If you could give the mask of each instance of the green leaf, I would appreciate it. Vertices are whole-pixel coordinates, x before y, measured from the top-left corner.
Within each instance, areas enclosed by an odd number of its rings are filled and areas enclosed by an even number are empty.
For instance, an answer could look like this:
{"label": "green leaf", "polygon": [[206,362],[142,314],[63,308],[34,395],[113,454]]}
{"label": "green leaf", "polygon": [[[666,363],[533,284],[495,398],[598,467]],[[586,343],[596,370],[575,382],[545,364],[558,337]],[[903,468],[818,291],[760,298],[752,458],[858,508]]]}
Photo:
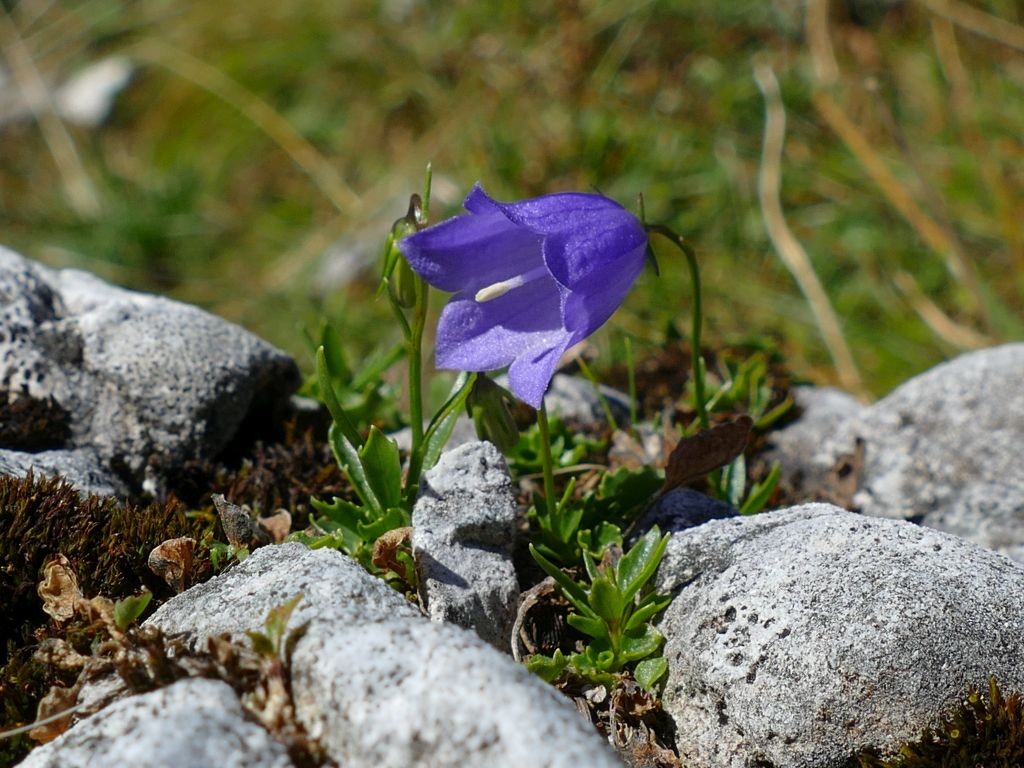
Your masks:
{"label": "green leaf", "polygon": [[532,543],[529,546],[531,554],[544,571],[554,579],[566,597],[580,613],[591,618],[597,618],[588,603],[587,595],[583,589],[573,581],[561,570],[540,553]]}
{"label": "green leaf", "polygon": [[383,507],[370,482],[363,467],[359,453],[353,445],[342,433],[335,422],[329,429],[328,438],[338,463],[348,477],[361,501],[378,515],[383,512]]}
{"label": "green leaf", "polygon": [[575,613],[569,615],[566,620],[568,624],[583,633],[596,639],[603,639],[610,640],[609,631],[607,625],[603,620],[580,615]]}
{"label": "green leaf", "polygon": [[620,648],[620,655],[624,661],[635,661],[651,655],[658,651],[664,638],[656,629],[649,625],[645,625],[642,630],[628,633],[621,639]]}
{"label": "green leaf", "polygon": [[253,650],[258,654],[266,658],[272,658],[276,655],[276,651],[274,643],[266,634],[256,631],[246,631],[246,634],[249,638],[252,644]]}
{"label": "green leaf", "polygon": [[667,672],[668,668],[667,660],[663,657],[657,657],[640,661],[636,666],[634,670],[634,677],[636,681],[641,687],[649,692],[653,692],[658,683]]}
{"label": "green leaf", "polygon": [[[671,601],[670,597],[665,597],[659,600],[646,601],[636,608],[629,617],[624,627],[627,632],[638,627],[650,619],[666,607]],[[655,594],[650,597],[657,597]]]}
{"label": "green leaf", "polygon": [[152,598],[152,593],[147,591],[138,595],[130,596],[115,602],[113,610],[113,616],[115,624],[119,631],[123,631],[141,615],[149,604]]}
{"label": "green leaf", "polygon": [[361,438],[353,423],[339,403],[332,382],[332,376],[327,362],[325,350],[322,345],[316,352],[316,362],[317,378],[321,396],[332,417],[334,424],[348,442],[357,447],[362,445]]}
{"label": "green leaf", "polygon": [[581,655],[574,657],[574,660],[581,656],[593,670],[607,672],[616,672],[620,670],[622,665],[613,650],[604,643],[596,641],[589,645]]}
{"label": "green leaf", "polygon": [[268,613],[264,623],[265,632],[275,646],[279,647],[287,625],[293,612],[303,597],[302,593],[298,593],[286,602],[271,609]]}
{"label": "green leaf", "polygon": [[777,461],[763,481],[755,484],[747,498],[739,510],[741,515],[752,515],[761,511],[767,503],[778,484],[780,479],[780,465]]}
{"label": "green leaf", "polygon": [[621,619],[624,606],[623,596],[619,589],[608,579],[602,575],[592,580],[589,592],[589,603],[597,615],[609,623],[617,623]]}
{"label": "green leaf", "polygon": [[361,539],[366,542],[372,543],[384,533],[409,524],[409,515],[403,508],[393,507],[387,510],[380,517],[357,524],[356,530]]}
{"label": "green leaf", "polygon": [[538,654],[529,657],[525,662],[526,668],[539,676],[548,683],[553,683],[563,674],[570,661],[560,650],[556,649],[555,653],[550,657]]}
{"label": "green leaf", "polygon": [[472,390],[477,374],[473,373],[461,373],[457,378],[448,399],[432,420],[425,433],[423,445],[423,458],[421,466],[422,471],[429,469],[435,465],[450,437],[460,414],[464,410],[466,401]]}
{"label": "green leaf", "polygon": [[357,453],[367,482],[381,507],[386,508],[398,506],[401,502],[402,488],[402,470],[399,450],[396,443],[375,426],[370,429],[366,442]]}
{"label": "green leaf", "polygon": [[663,555],[669,538],[668,534],[662,537],[656,525],[642,537],[620,558],[617,568],[617,581],[624,600],[630,602],[655,573]]}
{"label": "green leaf", "polygon": [[578,531],[577,540],[582,549],[597,559],[602,558],[607,548],[613,544],[622,545],[621,529],[617,525],[607,522],[600,522],[595,528]]}

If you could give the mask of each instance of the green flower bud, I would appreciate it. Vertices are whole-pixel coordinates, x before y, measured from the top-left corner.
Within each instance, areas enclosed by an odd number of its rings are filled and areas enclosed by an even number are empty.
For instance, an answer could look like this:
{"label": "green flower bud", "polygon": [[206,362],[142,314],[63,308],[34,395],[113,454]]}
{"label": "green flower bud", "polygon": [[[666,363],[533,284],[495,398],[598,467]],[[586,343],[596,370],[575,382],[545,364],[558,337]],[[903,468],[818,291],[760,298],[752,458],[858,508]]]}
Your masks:
{"label": "green flower bud", "polygon": [[467,401],[467,409],[474,422],[479,439],[491,441],[502,453],[509,453],[519,441],[519,431],[511,412],[512,397],[508,392],[485,375],[478,375]]}

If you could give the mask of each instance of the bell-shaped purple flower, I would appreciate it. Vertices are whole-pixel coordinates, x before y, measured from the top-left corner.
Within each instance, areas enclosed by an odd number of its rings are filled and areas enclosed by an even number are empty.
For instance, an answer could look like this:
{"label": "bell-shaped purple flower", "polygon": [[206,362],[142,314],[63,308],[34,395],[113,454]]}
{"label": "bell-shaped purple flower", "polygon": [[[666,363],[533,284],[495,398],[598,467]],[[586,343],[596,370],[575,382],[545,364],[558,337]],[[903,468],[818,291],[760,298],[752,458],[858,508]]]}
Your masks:
{"label": "bell-shaped purple flower", "polygon": [[453,218],[402,239],[398,245],[411,267],[432,286],[455,294],[443,310],[437,331],[436,362],[439,368],[481,372],[508,367],[509,387],[518,397],[535,408],[539,407],[563,352],[598,329],[622,303],[645,262],[648,235],[639,220],[616,202],[598,194],[558,193],[508,204],[494,201],[477,184],[463,203],[469,215]]}

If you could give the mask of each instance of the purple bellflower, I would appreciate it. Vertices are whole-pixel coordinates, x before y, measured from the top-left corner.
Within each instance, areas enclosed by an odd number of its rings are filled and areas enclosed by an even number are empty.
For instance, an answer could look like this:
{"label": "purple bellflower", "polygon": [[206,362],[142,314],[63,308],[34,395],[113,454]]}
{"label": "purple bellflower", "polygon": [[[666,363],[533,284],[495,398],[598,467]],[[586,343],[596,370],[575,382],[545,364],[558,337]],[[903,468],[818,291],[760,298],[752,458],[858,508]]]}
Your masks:
{"label": "purple bellflower", "polygon": [[442,311],[437,331],[436,362],[439,368],[481,372],[508,367],[510,390],[529,405],[539,409],[562,353],[597,330],[621,304],[645,264],[648,236],[639,220],[615,201],[597,194],[558,193],[512,203],[496,202],[477,184],[463,203],[469,215],[452,218],[402,239],[398,245],[410,266],[430,285],[455,294]]}

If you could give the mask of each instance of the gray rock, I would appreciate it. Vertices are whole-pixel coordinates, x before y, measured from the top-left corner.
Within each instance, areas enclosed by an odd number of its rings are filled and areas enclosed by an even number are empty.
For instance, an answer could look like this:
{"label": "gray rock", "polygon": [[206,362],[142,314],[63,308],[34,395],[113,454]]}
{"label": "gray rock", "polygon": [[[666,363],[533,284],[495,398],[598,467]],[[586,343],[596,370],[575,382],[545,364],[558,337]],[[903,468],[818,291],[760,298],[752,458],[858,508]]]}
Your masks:
{"label": "gray rock", "polygon": [[113,473],[104,469],[102,461],[95,451],[87,448],[45,451],[32,453],[14,450],[0,449],[0,474],[25,478],[30,472],[35,476],[59,476],[75,487],[79,492],[104,496],[127,496],[130,492],[130,488]]}
{"label": "gray rock", "polygon": [[[60,451],[77,451],[68,468],[68,478],[86,477],[85,491],[100,488],[162,491],[165,476],[189,459],[214,459],[238,434],[273,421],[287,410],[289,397],[299,384],[298,370],[290,357],[242,329],[195,308],[168,299],[119,289],[83,272],[72,270],[53,271],[0,247],[0,398],[26,400],[46,414],[55,437],[46,446],[5,443],[4,448],[31,454],[19,462],[8,460],[8,467],[30,465],[51,473]],[[92,452],[97,460],[92,470],[83,471],[81,464]],[[36,465],[30,457],[43,448],[50,454]],[[39,440],[34,427],[25,439]]]}
{"label": "gray rock", "polygon": [[342,553],[329,549],[311,550],[302,544],[291,542],[257,549],[243,562],[208,581],[192,588],[165,603],[144,624],[158,627],[167,634],[188,633],[196,644],[203,646],[207,637],[227,633],[245,642],[245,631],[262,629],[267,613],[300,593],[304,596],[292,615],[289,626],[296,627],[313,620],[343,625],[396,617],[419,617],[418,608]]}
{"label": "gray rock", "polygon": [[786,427],[769,434],[767,449],[760,455],[768,464],[779,463],[783,482],[797,492],[805,491],[812,495],[824,489],[828,473],[836,457],[825,459],[818,456],[822,446],[833,437],[839,428],[865,411],[867,407],[851,395],[835,388],[802,386],[793,390],[794,401],[800,412],[799,419]]}
{"label": "gray rock", "polygon": [[512,559],[515,536],[517,511],[512,484],[504,457],[490,442],[472,442],[444,453],[438,463],[424,475],[418,500],[413,513],[413,551],[419,577],[421,601],[428,615],[435,621],[448,621],[474,630],[485,640],[504,652],[508,652],[519,592],[519,587]]}
{"label": "gray rock", "polygon": [[507,766],[619,765],[606,745],[563,696],[470,632],[453,626],[432,623],[402,597],[341,553],[325,550],[309,551],[297,543],[260,548],[236,568],[169,601],[148,620],[168,632],[187,632],[195,639],[226,631],[238,637],[244,630],[261,628],[267,611],[301,591],[304,595],[288,627],[306,626],[294,645],[289,668],[297,718],[341,766],[399,767],[480,765]]}
{"label": "gray rock", "polygon": [[474,634],[451,625],[408,619],[369,624],[351,628],[315,626],[297,643],[292,663],[297,716],[311,735],[319,739],[333,758],[349,768],[393,768],[485,766],[491,768],[605,766],[622,766],[605,743],[579,715],[569,701],[518,664],[483,643]]}
{"label": "gray rock", "polygon": [[913,521],[961,536],[1024,562],[1024,465],[1019,459],[1024,440],[1024,344],[1017,343],[965,354],[912,379],[875,404],[857,412],[851,405],[849,417],[839,422],[818,419],[806,429],[807,438],[789,440],[785,431],[772,439],[785,450],[784,465],[805,475],[804,491],[810,496],[829,495],[827,484],[829,471],[841,456],[854,454],[857,439],[864,441],[864,464],[850,501],[852,507],[869,515]]}
{"label": "gray rock", "polygon": [[247,719],[235,693],[225,682],[200,679],[185,679],[155,691],[116,702],[97,714],[75,725],[55,740],[35,749],[20,765],[26,768],[90,768],[96,766],[131,766],[135,768],[183,768],[187,766],[223,766],[227,768],[289,768],[293,765],[284,747],[273,739],[263,728]]}
{"label": "gray rock", "polygon": [[694,768],[772,764],[777,768],[840,767],[856,749],[873,746],[885,752],[914,737],[960,700],[969,686],[984,686],[993,674],[1007,692],[1024,690],[1024,569],[1008,559],[956,537],[903,522],[864,517],[830,505],[814,504],[748,517],[713,522],[673,535],[658,575],[658,589],[676,594],[658,626],[665,635],[669,674],[663,700],[677,727],[677,743],[684,763]]}
{"label": "gray rock", "polygon": [[692,489],[681,488],[671,491],[655,501],[638,520],[635,526],[636,536],[641,535],[657,524],[662,533],[682,531],[704,523],[710,520],[724,519],[738,516],[739,512],[729,504],[710,497]]}
{"label": "gray rock", "polygon": [[630,404],[628,395],[605,385],[596,386],[586,378],[557,373],[553,378],[549,389],[544,398],[549,414],[567,421],[575,421],[585,425],[606,424],[607,420],[600,398],[604,397],[617,423],[621,426],[629,423]]}

